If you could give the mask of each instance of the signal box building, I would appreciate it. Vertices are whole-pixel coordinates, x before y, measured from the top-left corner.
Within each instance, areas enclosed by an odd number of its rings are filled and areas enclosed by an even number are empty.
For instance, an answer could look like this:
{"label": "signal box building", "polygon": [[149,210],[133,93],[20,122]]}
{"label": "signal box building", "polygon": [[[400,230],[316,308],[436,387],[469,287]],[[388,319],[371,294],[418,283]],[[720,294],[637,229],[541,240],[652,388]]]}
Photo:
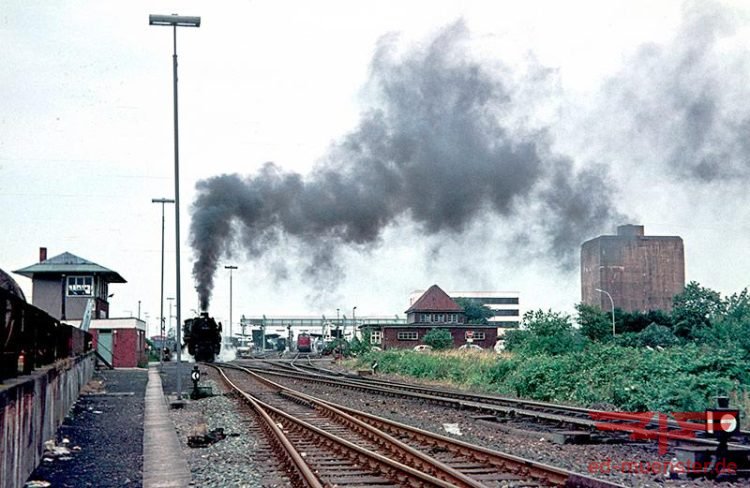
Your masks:
{"label": "signal box building", "polygon": [[32,279],[32,304],[59,320],[79,328],[88,307],[91,302],[89,330],[93,336],[93,346],[106,363],[115,367],[135,367],[144,365],[147,361],[145,336],[146,332],[146,323],[136,318],[109,318],[109,283],[127,283],[120,274],[102,266],[67,252],[47,259],[47,248],[42,247],[39,251],[39,262],[14,272]]}
{"label": "signal box building", "polygon": [[48,259],[46,248],[42,247],[39,253],[39,262],[14,272],[32,279],[32,304],[59,320],[82,319],[89,300],[93,300],[92,319],[109,318],[109,283],[126,283],[125,279],[116,272],[67,252]]}
{"label": "signal box building", "polygon": [[644,227],[640,225],[624,225],[617,228],[617,235],[604,235],[583,243],[581,253],[581,272],[582,302],[609,311],[612,306],[606,292],[611,296],[615,308],[628,312],[646,312],[650,310],[659,310],[670,311],[673,305],[673,297],[684,290],[685,282],[685,266],[683,240],[678,236],[644,236]]}

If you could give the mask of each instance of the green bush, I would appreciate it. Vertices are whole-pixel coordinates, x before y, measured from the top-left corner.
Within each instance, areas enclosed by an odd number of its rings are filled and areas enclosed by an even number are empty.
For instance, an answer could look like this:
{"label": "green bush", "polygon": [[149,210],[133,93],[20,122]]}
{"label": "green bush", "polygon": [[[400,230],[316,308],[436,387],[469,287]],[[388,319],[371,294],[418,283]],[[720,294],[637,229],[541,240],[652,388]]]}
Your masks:
{"label": "green bush", "polygon": [[433,328],[424,335],[422,340],[424,344],[431,346],[434,350],[441,350],[448,349],[453,347],[453,339],[450,331],[446,328]]}
{"label": "green bush", "polygon": [[380,372],[406,375],[429,380],[448,381],[458,386],[467,386],[504,395],[513,395],[537,400],[566,403],[598,408],[616,408],[628,411],[699,411],[714,405],[716,394],[728,394],[739,402],[740,409],[748,408],[747,393],[750,388],[750,358],[747,351],[738,347],[720,348],[695,344],[678,344],[660,351],[609,344],[589,343],[586,349],[556,354],[502,354],[484,353],[467,355],[456,351],[436,352],[432,354],[422,354],[406,350],[393,350],[367,353],[359,359],[364,366],[377,359]]}
{"label": "green bush", "polygon": [[567,315],[549,311],[538,310],[525,312],[522,323],[523,329],[506,333],[506,350],[515,351],[526,355],[547,354],[556,355],[583,349],[587,340],[572,326],[571,318]]}
{"label": "green bush", "polygon": [[361,339],[355,337],[349,342],[347,351],[347,355],[357,356],[368,352],[372,349],[371,338],[371,332],[368,330],[364,330]]}
{"label": "green bush", "polygon": [[638,334],[638,339],[639,345],[644,346],[655,347],[659,346],[664,347],[674,346],[680,342],[678,338],[674,335],[669,327],[652,323],[644,329]]}

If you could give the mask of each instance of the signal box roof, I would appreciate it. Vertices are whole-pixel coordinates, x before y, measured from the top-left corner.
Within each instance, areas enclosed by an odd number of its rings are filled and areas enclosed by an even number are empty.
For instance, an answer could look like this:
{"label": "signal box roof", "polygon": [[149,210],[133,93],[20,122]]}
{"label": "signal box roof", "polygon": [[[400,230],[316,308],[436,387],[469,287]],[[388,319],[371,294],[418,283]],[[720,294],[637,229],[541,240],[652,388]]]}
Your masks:
{"label": "signal box roof", "polygon": [[407,314],[415,312],[464,312],[464,309],[459,305],[445,292],[438,286],[438,285],[434,284],[406,311]]}
{"label": "signal box roof", "polygon": [[35,275],[85,274],[89,274],[102,275],[109,283],[126,283],[126,280],[118,273],[102,266],[67,252],[64,253],[24,268],[14,271],[16,273],[34,279]]}

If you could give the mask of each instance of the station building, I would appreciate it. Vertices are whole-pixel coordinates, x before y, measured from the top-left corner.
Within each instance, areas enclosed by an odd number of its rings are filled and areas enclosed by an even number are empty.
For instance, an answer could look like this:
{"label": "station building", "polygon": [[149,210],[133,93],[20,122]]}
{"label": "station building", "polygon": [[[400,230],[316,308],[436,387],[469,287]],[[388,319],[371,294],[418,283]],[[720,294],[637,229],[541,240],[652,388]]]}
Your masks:
{"label": "station building", "polygon": [[437,285],[433,285],[416,299],[405,312],[407,317],[405,323],[364,324],[361,327],[370,330],[372,343],[377,344],[385,349],[394,348],[412,348],[423,343],[424,336],[434,328],[447,329],[451,334],[455,348],[467,344],[475,344],[485,349],[494,347],[498,337],[498,327],[494,324],[467,324],[464,310],[459,304]]}
{"label": "station building", "polygon": [[[520,293],[516,291],[447,291],[448,296],[455,300],[465,299],[486,307],[493,311],[493,316],[488,319],[489,324],[494,325],[498,328],[497,335],[502,336],[507,330],[511,329],[518,328],[521,321]],[[411,293],[409,297],[409,306],[413,305],[425,291],[418,290]]]}

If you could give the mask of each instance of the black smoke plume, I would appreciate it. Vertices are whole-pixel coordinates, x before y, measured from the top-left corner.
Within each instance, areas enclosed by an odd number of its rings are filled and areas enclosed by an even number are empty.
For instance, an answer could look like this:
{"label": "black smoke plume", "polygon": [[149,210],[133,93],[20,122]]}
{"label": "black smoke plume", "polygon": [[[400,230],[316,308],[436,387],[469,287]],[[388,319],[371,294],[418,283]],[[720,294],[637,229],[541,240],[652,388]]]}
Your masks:
{"label": "black smoke plume", "polygon": [[626,59],[622,70],[605,84],[603,93],[609,103],[603,103],[600,112],[595,114],[597,125],[607,131],[600,139],[615,138],[609,141],[609,150],[626,155],[639,166],[659,171],[670,180],[699,185],[709,184],[718,185],[733,182],[747,182],[750,177],[750,110],[747,103],[750,93],[747,82],[750,62],[744,37],[737,34],[741,15],[719,2],[689,1],[683,5],[683,20],[675,36],[665,42],[643,44],[632,57]]}
{"label": "black smoke plume", "polygon": [[383,37],[375,54],[367,87],[373,106],[364,112],[357,128],[335,145],[313,172],[305,177],[268,163],[254,176],[226,174],[198,182],[198,195],[192,209],[191,243],[198,257],[193,269],[202,308],[207,309],[213,285],[213,276],[221,257],[239,247],[252,257],[260,258],[269,248],[295,240],[308,250],[310,272],[335,269],[334,258],[339,245],[367,246],[379,243],[384,228],[404,220],[415,223],[421,234],[462,233],[468,225],[490,213],[510,221],[533,210],[534,227],[562,266],[570,267],[584,237],[606,228],[618,217],[609,200],[607,174],[602,166],[578,170],[570,159],[552,153],[546,131],[520,129],[512,115],[522,109],[514,100],[516,85],[506,70],[472,61],[465,46],[468,36],[462,22],[443,30],[426,45],[399,55],[397,41],[391,36]]}

